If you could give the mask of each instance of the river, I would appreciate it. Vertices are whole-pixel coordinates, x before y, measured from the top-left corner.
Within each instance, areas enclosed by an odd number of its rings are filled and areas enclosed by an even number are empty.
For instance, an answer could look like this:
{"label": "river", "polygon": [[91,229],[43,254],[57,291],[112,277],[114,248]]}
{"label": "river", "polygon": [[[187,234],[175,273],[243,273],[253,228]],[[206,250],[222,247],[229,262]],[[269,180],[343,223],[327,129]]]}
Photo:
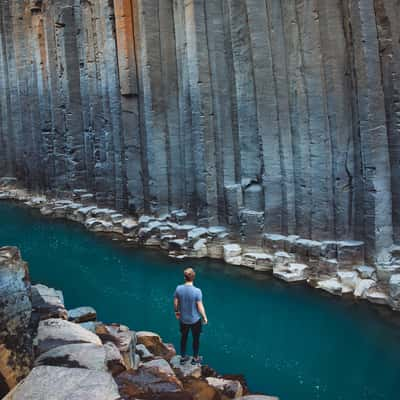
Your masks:
{"label": "river", "polygon": [[397,400],[400,392],[400,325],[398,317],[383,308],[379,310],[364,302],[356,303],[331,296],[302,285],[287,285],[267,275],[209,260],[172,260],[159,251],[132,248],[119,242],[88,232],[79,224],[42,217],[39,212],[12,202],[0,202],[0,245],[14,245],[20,248],[24,259],[30,263],[31,280],[63,290],[67,308],[85,305],[96,307],[100,321],[124,323],[134,330],[151,330],[160,333],[165,341],[173,342],[178,348],[179,334],[172,306],[172,295],[177,284],[181,282],[183,268],[190,265],[197,270],[196,284],[202,289],[210,323],[205,328],[202,336],[201,351],[204,361],[222,373],[244,373],[252,390],[277,395],[283,400],[360,400],[371,399]]}

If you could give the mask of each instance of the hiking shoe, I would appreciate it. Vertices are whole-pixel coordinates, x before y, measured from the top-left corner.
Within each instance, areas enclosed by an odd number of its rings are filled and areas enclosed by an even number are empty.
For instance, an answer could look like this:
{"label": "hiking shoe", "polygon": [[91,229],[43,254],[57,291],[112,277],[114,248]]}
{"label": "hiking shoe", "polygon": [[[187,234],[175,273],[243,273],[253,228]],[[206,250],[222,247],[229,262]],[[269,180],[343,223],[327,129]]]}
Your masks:
{"label": "hiking shoe", "polygon": [[180,364],[183,365],[189,360],[189,357],[188,356],[184,356],[180,358]]}
{"label": "hiking shoe", "polygon": [[193,357],[191,361],[191,364],[194,365],[200,365],[201,362],[201,358],[199,357]]}

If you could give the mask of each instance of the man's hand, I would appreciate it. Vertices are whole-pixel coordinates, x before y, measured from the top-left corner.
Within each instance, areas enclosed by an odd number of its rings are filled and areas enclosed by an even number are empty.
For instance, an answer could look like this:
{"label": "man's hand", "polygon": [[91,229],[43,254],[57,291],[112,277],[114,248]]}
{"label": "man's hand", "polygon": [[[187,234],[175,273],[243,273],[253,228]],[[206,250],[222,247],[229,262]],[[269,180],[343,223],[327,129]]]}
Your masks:
{"label": "man's hand", "polygon": [[203,324],[206,325],[208,324],[208,319],[207,318],[203,318]]}

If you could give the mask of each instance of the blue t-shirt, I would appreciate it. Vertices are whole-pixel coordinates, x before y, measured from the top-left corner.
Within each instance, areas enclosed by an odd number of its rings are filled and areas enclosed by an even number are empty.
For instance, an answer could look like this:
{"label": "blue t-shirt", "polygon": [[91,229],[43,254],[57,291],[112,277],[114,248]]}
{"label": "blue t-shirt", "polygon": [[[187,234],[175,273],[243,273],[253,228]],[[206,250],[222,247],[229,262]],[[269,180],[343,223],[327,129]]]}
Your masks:
{"label": "blue t-shirt", "polygon": [[197,302],[202,300],[202,293],[200,289],[192,285],[185,285],[184,284],[177,286],[174,296],[179,300],[179,310],[181,314],[180,321],[185,324],[193,324],[198,322],[201,316],[197,308]]}

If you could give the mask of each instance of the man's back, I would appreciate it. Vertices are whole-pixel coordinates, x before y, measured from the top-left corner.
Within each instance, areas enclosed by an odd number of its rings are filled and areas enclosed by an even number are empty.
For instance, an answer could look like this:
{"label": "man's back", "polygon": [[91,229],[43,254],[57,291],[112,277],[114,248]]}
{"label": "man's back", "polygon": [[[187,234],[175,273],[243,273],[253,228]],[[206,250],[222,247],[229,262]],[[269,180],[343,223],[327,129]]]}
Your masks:
{"label": "man's back", "polygon": [[192,285],[183,285],[185,284],[177,286],[175,293],[175,297],[179,299],[179,310],[181,314],[180,319],[182,323],[187,324],[193,324],[197,322],[201,319],[201,314],[200,314],[197,306],[197,302],[202,301],[202,293],[200,289]]}

